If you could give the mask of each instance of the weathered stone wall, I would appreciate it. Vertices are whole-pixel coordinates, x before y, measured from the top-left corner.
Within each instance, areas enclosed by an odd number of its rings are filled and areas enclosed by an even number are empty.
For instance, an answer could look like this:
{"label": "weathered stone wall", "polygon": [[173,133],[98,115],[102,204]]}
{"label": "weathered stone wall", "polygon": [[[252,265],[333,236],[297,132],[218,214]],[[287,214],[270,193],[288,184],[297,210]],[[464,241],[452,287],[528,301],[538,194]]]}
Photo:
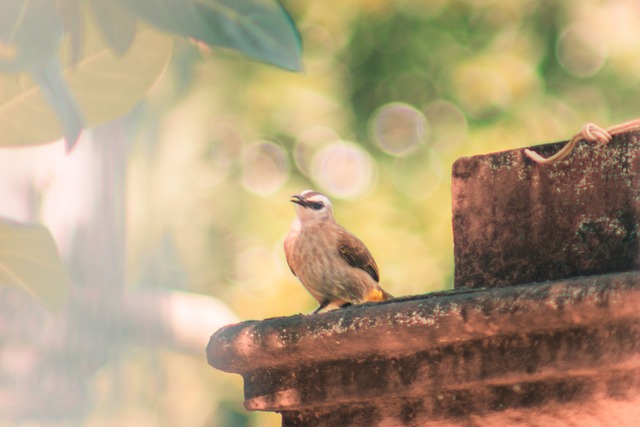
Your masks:
{"label": "weathered stone wall", "polygon": [[[538,165],[525,156],[521,149],[460,159],[453,165],[453,217],[455,268],[455,286],[472,288],[502,286],[586,275],[635,270],[640,268],[639,228],[640,208],[640,132],[616,135],[608,145],[599,148],[588,142],[579,143],[568,158],[553,165]],[[563,143],[556,143],[535,148],[539,153],[548,155],[558,150]]]}

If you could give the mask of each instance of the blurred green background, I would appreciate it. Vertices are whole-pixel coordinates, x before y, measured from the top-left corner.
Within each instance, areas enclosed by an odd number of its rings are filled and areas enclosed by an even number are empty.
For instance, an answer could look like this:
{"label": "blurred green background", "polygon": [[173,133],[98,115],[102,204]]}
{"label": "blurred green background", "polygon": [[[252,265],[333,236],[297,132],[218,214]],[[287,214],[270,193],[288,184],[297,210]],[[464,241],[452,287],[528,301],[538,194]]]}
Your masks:
{"label": "blurred green background", "polygon": [[[604,127],[640,116],[637,107],[640,91],[640,3],[634,0],[588,1],[355,0],[346,2],[284,2],[301,32],[303,43],[303,72],[293,73],[243,59],[238,55],[177,40],[171,62],[140,105],[123,120],[133,141],[127,152],[126,205],[126,292],[179,290],[215,296],[241,319],[257,319],[311,312],[317,305],[288,270],[281,245],[295,213],[288,197],[310,187],[331,196],[337,220],[365,241],[380,266],[381,284],[394,295],[420,294],[452,287],[453,255],[451,224],[450,169],[456,158],[571,138],[588,120]],[[100,361],[79,387],[87,397],[81,414],[74,417],[5,419],[6,425],[169,426],[277,426],[281,419],[275,414],[248,414],[242,408],[241,378],[213,370],[204,359],[204,340],[201,354],[134,342],[119,345],[117,354]],[[14,359],[5,357],[0,362],[5,366]],[[90,136],[77,147],[91,144]]]}

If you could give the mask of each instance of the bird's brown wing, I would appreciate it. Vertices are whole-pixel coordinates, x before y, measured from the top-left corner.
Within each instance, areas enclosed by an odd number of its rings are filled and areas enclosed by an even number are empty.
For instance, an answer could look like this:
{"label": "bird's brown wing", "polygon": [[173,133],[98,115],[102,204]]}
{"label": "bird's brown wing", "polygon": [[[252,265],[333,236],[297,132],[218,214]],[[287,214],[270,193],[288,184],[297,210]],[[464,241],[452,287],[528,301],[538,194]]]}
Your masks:
{"label": "bird's brown wing", "polygon": [[379,271],[376,263],[373,257],[365,245],[355,236],[346,230],[342,228],[339,233],[338,242],[338,249],[342,257],[353,267],[362,269],[366,272],[377,282],[379,282]]}
{"label": "bird's brown wing", "polygon": [[295,256],[293,247],[293,243],[291,239],[290,239],[288,235],[286,239],[285,237],[284,246],[284,250],[287,263],[293,275],[297,277],[297,275],[293,267],[294,261],[293,257]]}

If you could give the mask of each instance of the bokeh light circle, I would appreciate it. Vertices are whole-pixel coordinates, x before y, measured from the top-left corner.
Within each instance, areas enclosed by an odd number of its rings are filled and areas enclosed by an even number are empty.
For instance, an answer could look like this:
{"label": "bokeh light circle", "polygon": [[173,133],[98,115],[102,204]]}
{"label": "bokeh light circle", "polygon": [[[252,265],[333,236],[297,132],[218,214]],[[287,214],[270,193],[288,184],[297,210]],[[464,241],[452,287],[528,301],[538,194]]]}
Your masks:
{"label": "bokeh light circle", "polygon": [[289,164],[287,155],[284,149],[275,143],[266,141],[260,141],[250,145],[244,150],[242,158],[242,168],[241,181],[245,189],[252,193],[264,196],[270,195],[280,189],[285,182],[289,175]]}
{"label": "bokeh light circle", "polygon": [[424,142],[427,136],[428,127],[426,118],[419,110],[408,104],[395,102],[383,105],[374,114],[370,121],[369,126],[370,135],[373,140],[381,149],[389,154],[397,156],[402,155],[406,153],[419,144]]}
{"label": "bokeh light circle", "polygon": [[311,165],[313,157],[320,149],[328,144],[340,140],[339,136],[334,130],[327,127],[317,126],[309,129],[305,131],[298,136],[297,141],[293,149],[293,158],[296,166],[301,173],[306,176],[311,176]]}
{"label": "bokeh light circle", "polygon": [[322,190],[330,195],[342,198],[348,198],[361,196],[371,189],[375,181],[376,175],[376,164],[370,155],[358,145],[349,142],[341,141],[327,145],[317,152],[312,161],[312,176]]}
{"label": "bokeh light circle", "polygon": [[600,34],[592,28],[585,25],[574,25],[564,30],[557,42],[556,49],[556,55],[559,62],[564,69],[569,73],[575,76],[584,78],[592,76],[599,72],[603,66],[607,57],[607,45]]}
{"label": "bokeh light circle", "polygon": [[465,112],[477,118],[489,118],[501,112],[509,109],[512,104],[512,93],[508,82],[505,78],[505,76],[492,67],[471,63],[460,66],[455,74],[456,88],[457,96],[464,108]]}
{"label": "bokeh light circle", "polygon": [[428,105],[424,110],[425,114],[430,125],[430,146],[442,151],[448,151],[454,149],[468,137],[468,125],[466,116],[458,106],[446,100],[436,100]]}
{"label": "bokeh light circle", "polygon": [[226,178],[236,165],[241,157],[244,142],[240,131],[234,126],[229,123],[218,123],[211,126],[211,142],[209,147],[210,165],[209,184],[214,185],[220,183]]}
{"label": "bokeh light circle", "polygon": [[420,200],[428,198],[432,195],[439,189],[443,182],[444,174],[444,168],[441,160],[435,152],[426,147],[419,147],[406,156],[395,159],[392,170],[392,180],[397,189],[414,200]]}

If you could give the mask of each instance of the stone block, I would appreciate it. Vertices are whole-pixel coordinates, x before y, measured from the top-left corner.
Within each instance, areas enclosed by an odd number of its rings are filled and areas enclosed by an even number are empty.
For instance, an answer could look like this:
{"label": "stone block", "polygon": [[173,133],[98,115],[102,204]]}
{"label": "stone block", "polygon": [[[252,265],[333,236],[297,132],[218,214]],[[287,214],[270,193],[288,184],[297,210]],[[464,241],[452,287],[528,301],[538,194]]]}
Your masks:
{"label": "stone block", "polygon": [[[640,248],[638,244],[640,217],[640,132],[631,132],[615,136],[609,144],[601,147],[589,142],[580,142],[569,157],[553,165],[538,165],[525,156],[522,149],[463,158],[454,163],[452,181],[455,288],[495,287],[559,279],[576,276],[628,271],[640,268]],[[557,151],[564,142],[534,147],[535,151],[547,156]]]}

